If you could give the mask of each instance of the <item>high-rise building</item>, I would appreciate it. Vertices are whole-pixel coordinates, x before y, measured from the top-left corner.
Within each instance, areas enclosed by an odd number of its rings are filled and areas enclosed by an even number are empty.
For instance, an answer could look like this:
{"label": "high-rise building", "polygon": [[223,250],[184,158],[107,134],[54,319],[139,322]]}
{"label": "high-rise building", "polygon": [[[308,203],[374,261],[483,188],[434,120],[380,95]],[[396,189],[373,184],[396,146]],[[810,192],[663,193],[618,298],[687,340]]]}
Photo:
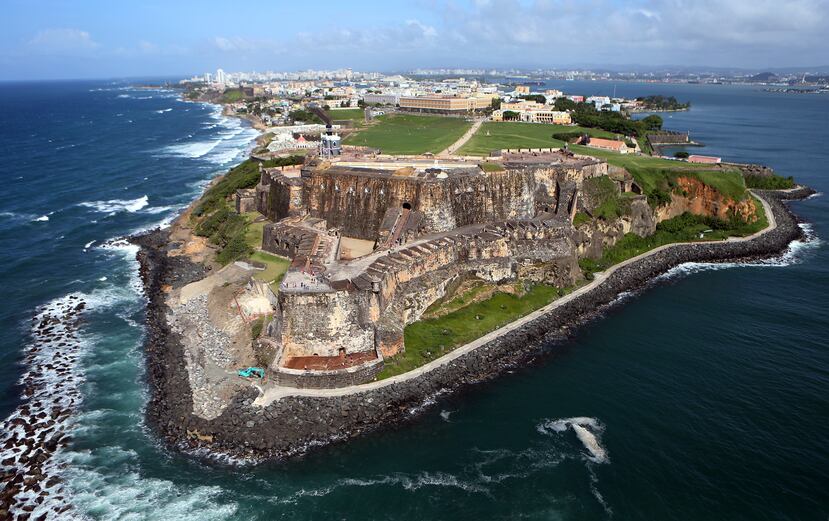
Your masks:
{"label": "high-rise building", "polygon": [[208,84],[210,84],[212,79],[212,75],[209,73],[205,73],[204,76],[203,81]]}
{"label": "high-rise building", "polygon": [[228,82],[227,81],[226,75],[222,68],[218,68],[216,74],[216,83],[221,84],[219,85],[224,85]]}

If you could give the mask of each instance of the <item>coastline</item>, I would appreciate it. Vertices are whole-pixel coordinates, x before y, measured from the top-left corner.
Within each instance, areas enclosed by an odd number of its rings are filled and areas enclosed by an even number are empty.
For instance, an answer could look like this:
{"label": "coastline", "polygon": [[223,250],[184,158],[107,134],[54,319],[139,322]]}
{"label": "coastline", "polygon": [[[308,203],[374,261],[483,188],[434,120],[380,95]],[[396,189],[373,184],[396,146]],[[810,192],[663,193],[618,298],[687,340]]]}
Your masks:
{"label": "coastline", "polygon": [[169,444],[192,454],[216,460],[253,461],[284,458],[303,453],[312,448],[406,421],[429,406],[437,395],[457,392],[493,378],[542,354],[543,345],[568,338],[575,328],[597,317],[623,293],[645,289],[657,276],[678,265],[688,262],[719,262],[763,259],[780,254],[793,241],[804,237],[796,218],[782,201],[790,199],[801,199],[813,193],[812,189],[801,188],[780,192],[758,191],[771,218],[769,227],[749,238],[718,242],[682,243],[664,246],[613,267],[598,282],[479,339],[474,348],[460,347],[439,359],[427,370],[417,370],[407,377],[374,382],[336,393],[299,392],[268,401],[260,399],[258,392],[252,388],[239,393],[217,419],[207,420],[193,415],[191,392],[181,343],[166,323],[165,286],[179,287],[204,277],[206,269],[184,258],[166,256],[166,246],[172,229],[158,230],[130,239],[139,246],[140,273],[148,299],[146,352],[147,376],[151,397],[146,412],[148,421]]}

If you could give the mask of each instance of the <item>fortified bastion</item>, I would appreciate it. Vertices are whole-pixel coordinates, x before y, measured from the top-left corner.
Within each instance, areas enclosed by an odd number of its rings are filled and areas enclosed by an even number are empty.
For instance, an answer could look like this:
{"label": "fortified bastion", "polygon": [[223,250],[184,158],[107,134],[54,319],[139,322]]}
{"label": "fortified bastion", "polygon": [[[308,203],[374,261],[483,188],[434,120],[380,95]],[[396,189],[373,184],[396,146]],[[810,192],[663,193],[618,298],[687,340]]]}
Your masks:
{"label": "fortified bastion", "polygon": [[[579,235],[571,224],[576,211],[582,208],[583,181],[609,175],[606,161],[560,152],[502,154],[496,162],[482,164],[461,159],[437,160],[433,158],[345,155],[328,161],[312,156],[301,167],[263,168],[255,197],[257,210],[271,221],[264,228],[262,249],[292,259],[278,292],[274,315],[261,342],[268,343],[274,355],[270,368],[277,384],[304,387],[335,387],[370,381],[382,367],[384,359],[405,350],[403,329],[467,276],[495,283],[520,280],[569,287],[583,277],[578,266]],[[620,191],[631,191],[630,179],[618,180]]]}

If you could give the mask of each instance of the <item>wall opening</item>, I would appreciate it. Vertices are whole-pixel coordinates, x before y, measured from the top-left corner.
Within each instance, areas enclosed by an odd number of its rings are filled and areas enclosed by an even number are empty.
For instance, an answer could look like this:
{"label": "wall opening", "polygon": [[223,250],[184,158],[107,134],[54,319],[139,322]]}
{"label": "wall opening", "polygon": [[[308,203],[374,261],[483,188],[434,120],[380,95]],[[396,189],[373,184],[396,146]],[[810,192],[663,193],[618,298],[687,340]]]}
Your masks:
{"label": "wall opening", "polygon": [[411,210],[412,208],[412,207],[411,203],[407,202],[405,202],[402,204],[402,208],[404,209]]}

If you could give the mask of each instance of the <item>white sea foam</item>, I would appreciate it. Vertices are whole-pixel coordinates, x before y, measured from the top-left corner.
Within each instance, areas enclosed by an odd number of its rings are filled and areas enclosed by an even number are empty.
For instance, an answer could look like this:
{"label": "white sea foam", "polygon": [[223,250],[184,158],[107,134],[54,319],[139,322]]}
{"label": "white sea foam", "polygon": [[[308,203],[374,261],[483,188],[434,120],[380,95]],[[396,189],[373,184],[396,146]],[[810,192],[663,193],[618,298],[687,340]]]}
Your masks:
{"label": "white sea foam", "polygon": [[454,411],[443,410],[440,412],[440,416],[444,421],[448,422],[450,421],[450,417]]}
{"label": "white sea foam", "polygon": [[396,473],[384,476],[369,478],[344,478],[324,487],[308,489],[301,489],[289,496],[278,500],[279,503],[296,503],[298,499],[308,497],[321,497],[326,496],[341,488],[360,487],[395,486],[407,491],[414,491],[427,487],[444,487],[455,488],[474,493],[489,493],[488,489],[480,484],[445,472],[422,472],[417,474]]}
{"label": "white sea foam", "polygon": [[604,430],[603,426],[597,419],[588,417],[573,417],[560,419],[549,420],[539,424],[536,428],[539,433],[546,435],[550,435],[553,433],[562,433],[568,430],[568,428],[572,429],[583,446],[590,454],[585,456],[591,461],[598,463],[605,463],[609,461],[606,450],[601,445],[599,437]]}
{"label": "white sea foam", "polygon": [[96,241],[97,240],[93,240],[91,241],[90,241],[84,245],[84,250],[89,249]]}
{"label": "white sea foam", "polygon": [[[84,377],[78,361],[89,342],[79,330],[79,319],[88,297],[81,293],[73,293],[51,301],[39,309],[32,322],[31,332],[32,340],[24,349],[26,368],[20,380],[24,389],[23,402],[3,423],[0,433],[0,460],[14,462],[0,465],[0,469],[20,475],[26,481],[41,474],[49,478],[59,476],[60,468],[54,457],[65,445],[66,435],[72,424],[72,414],[81,402],[80,386]],[[57,510],[68,506],[68,501],[54,499],[62,496],[63,485],[59,480],[35,479],[39,489],[27,484],[15,495],[11,512],[23,512],[23,508],[31,509],[32,519],[43,515],[54,515]],[[39,453],[46,457],[39,462],[36,457]]]}
{"label": "white sea foam", "polygon": [[784,252],[780,255],[766,259],[741,262],[704,263],[696,262],[683,263],[669,270],[655,279],[657,280],[665,280],[689,275],[705,271],[714,271],[739,267],[785,267],[801,263],[809,252],[817,248],[822,244],[822,240],[815,234],[811,223],[800,223],[799,226],[804,234],[804,238],[792,241]]}
{"label": "white sea foam", "polygon": [[203,124],[206,131],[217,127],[221,128],[214,137],[197,141],[187,141],[168,146],[161,150],[163,154],[193,159],[202,159],[218,165],[224,165],[238,158],[245,150],[245,146],[250,144],[260,134],[255,129],[244,127],[239,119],[222,115],[221,107],[206,105],[206,109],[210,111],[209,117],[216,122]]}
{"label": "white sea foam", "polygon": [[162,213],[176,209],[181,207],[174,206],[168,205],[170,206],[163,206],[151,207],[143,209],[141,213],[153,214],[157,214]]}
{"label": "white sea foam", "polygon": [[130,200],[126,200],[116,199],[103,201],[81,202],[79,206],[90,208],[103,213],[114,213],[122,211],[132,212],[136,212],[147,206],[149,203],[148,195]]}
{"label": "white sea foam", "polygon": [[172,108],[169,108],[165,109],[157,110],[154,112],[161,114],[172,111]]}
{"label": "white sea foam", "polygon": [[202,157],[209,153],[222,142],[222,138],[205,141],[200,141],[169,146],[164,149],[164,152],[176,156],[194,159]]}
{"label": "white sea foam", "polygon": [[[238,509],[236,503],[218,499],[223,489],[217,486],[201,486],[185,489],[168,480],[145,476],[134,470],[135,453],[115,447],[102,447],[89,452],[72,454],[68,461],[70,469],[67,473],[67,479],[70,483],[72,501],[80,511],[103,513],[102,519],[147,519],[160,518],[174,520],[221,520],[233,517]],[[123,471],[119,473],[97,471],[98,466],[112,466],[113,459]]]}
{"label": "white sea foam", "polygon": [[49,221],[49,219],[48,215],[43,215],[33,219],[33,221],[38,222],[44,222]]}

